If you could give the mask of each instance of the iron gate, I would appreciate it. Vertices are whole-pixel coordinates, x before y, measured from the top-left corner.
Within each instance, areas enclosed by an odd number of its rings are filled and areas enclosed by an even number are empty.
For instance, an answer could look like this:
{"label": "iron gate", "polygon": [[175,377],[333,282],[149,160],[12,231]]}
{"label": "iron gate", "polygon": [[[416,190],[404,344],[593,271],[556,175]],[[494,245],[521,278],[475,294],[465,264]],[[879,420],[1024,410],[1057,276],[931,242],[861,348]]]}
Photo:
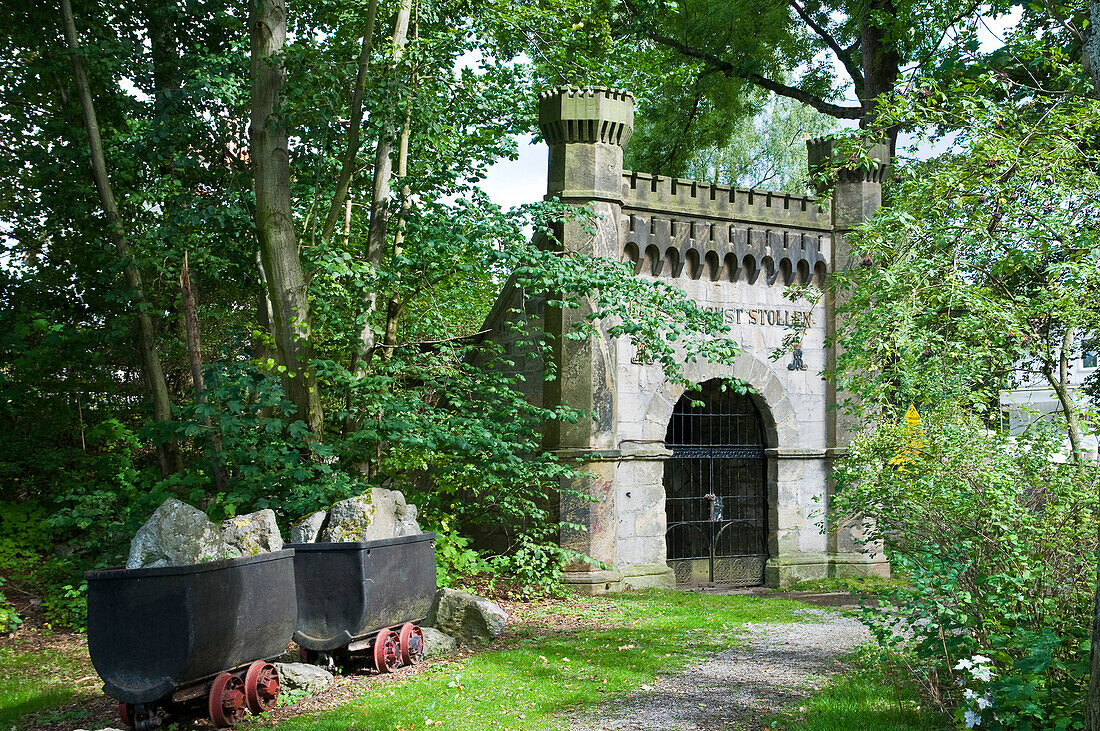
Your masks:
{"label": "iron gate", "polygon": [[[767,553],[767,505],[765,445],[762,420],[751,398],[721,388],[721,381],[711,381],[680,399],[676,406],[666,434],[666,445],[673,453],[665,464],[664,478],[667,526],[667,563],[675,570],[677,586],[721,585],[746,586],[762,584]],[[693,407],[692,400],[702,403]]]}

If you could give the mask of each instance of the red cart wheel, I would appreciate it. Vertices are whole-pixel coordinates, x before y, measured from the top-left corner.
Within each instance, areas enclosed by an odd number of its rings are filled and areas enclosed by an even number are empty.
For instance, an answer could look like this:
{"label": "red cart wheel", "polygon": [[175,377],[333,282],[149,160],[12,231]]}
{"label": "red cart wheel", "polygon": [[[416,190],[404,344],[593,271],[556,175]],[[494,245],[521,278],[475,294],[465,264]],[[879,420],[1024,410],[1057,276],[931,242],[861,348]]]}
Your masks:
{"label": "red cart wheel", "polygon": [[208,707],[210,717],[215,726],[220,728],[232,726],[241,721],[246,713],[246,702],[243,682],[240,677],[224,672],[216,677],[209,692]]}
{"label": "red cart wheel", "polygon": [[373,655],[375,669],[380,673],[389,673],[399,665],[401,655],[399,638],[392,630],[382,629],[377,635],[374,642]]}
{"label": "red cart wheel", "polygon": [[249,710],[254,714],[259,714],[272,709],[276,706],[280,688],[278,673],[273,665],[261,660],[251,664],[246,672],[244,679],[244,693]]}
{"label": "red cart wheel", "polygon": [[399,639],[402,663],[406,665],[414,665],[420,662],[424,654],[424,642],[422,630],[416,625],[410,622],[404,624],[400,630]]}
{"label": "red cart wheel", "polygon": [[122,723],[129,728],[134,728],[133,716],[134,706],[131,704],[120,702],[118,704],[118,714]]}

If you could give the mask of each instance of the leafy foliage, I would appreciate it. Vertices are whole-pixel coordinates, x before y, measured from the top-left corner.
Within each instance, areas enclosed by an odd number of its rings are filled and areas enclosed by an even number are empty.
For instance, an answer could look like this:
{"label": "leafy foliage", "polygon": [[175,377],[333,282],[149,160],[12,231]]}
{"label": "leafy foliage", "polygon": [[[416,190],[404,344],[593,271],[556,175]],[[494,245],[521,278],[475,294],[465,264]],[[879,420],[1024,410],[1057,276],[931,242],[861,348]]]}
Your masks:
{"label": "leafy foliage", "polygon": [[[838,474],[837,517],[865,527],[867,539],[879,541],[912,587],[890,594],[895,607],[867,615],[882,637],[897,642],[909,637],[931,696],[954,710],[959,724],[984,728],[1083,728],[1096,567],[1098,514],[1097,463],[1082,450],[1082,436],[1097,430],[1086,404],[1070,390],[1068,365],[1100,323],[1095,292],[1100,274],[1100,246],[1096,225],[1100,190],[1095,153],[1100,107],[1094,99],[1049,94],[1002,72],[987,72],[946,85],[924,80],[883,107],[882,125],[917,124],[937,140],[950,134],[951,147],[929,160],[902,163],[886,208],[851,238],[855,267],[836,277],[836,294],[844,320],[836,373],[851,396],[846,406],[862,416],[864,424]],[[1024,381],[1057,393],[1062,412],[1013,437],[1000,432],[999,390]],[[1037,69],[1058,76],[1058,56],[1020,52]],[[902,414],[911,403],[920,408],[921,424],[904,424]]]}
{"label": "leafy foliage", "polygon": [[[1072,465],[1051,460],[1063,437],[1042,423],[1032,432],[1018,439],[985,429],[979,420],[947,406],[922,414],[920,452],[903,467],[890,463],[912,440],[908,427],[883,421],[855,439],[839,476],[837,506],[840,513],[865,519],[868,540],[883,541],[893,566],[909,580],[909,586],[885,591],[891,602],[866,613],[867,620],[885,643],[908,645],[918,658],[918,668],[935,696],[950,707],[962,701],[962,687],[991,698],[992,707],[982,717],[982,728],[1071,728],[1065,724],[1082,717],[1088,653],[1088,625],[1091,619],[1098,504],[1094,486],[1100,470],[1094,465],[1083,474]],[[980,683],[956,666],[977,656],[990,657],[993,674]]]}

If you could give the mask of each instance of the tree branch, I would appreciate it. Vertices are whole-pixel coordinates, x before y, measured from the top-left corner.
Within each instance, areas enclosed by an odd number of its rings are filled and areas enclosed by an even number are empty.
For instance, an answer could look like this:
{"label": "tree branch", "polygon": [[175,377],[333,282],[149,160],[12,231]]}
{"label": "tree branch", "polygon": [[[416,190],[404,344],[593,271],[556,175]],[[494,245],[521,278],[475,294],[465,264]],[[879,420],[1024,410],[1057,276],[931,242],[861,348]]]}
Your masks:
{"label": "tree branch", "polygon": [[826,44],[833,52],[845,68],[851,77],[857,90],[863,88],[864,80],[861,68],[853,61],[852,52],[858,47],[858,42],[846,49],[841,47],[837,40],[821,25],[816,22],[796,0],[788,0],[788,4],[799,16]]}
{"label": "tree branch", "polygon": [[623,0],[624,5],[638,20],[643,22],[644,33],[650,40],[673,49],[685,56],[701,61],[731,78],[741,79],[781,96],[793,99],[809,106],[824,114],[840,119],[862,119],[864,112],[863,107],[846,107],[830,103],[804,90],[773,80],[753,71],[742,68],[713,54],[691,47],[679,40],[663,34],[647,25],[631,0]]}

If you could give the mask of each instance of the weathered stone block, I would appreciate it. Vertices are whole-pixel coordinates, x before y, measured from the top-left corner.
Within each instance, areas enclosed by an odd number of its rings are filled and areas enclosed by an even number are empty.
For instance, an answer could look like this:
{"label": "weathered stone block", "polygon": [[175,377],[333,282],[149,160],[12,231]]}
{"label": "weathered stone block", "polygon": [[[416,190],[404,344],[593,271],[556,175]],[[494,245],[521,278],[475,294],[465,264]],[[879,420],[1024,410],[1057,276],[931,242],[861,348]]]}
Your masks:
{"label": "weathered stone block", "polygon": [[279,676],[280,684],[283,691],[305,691],[309,693],[316,693],[327,689],[333,682],[333,674],[325,669],[315,665],[303,663],[284,663],[276,662],[274,664]]}
{"label": "weathered stone block", "polygon": [[421,532],[416,520],[416,507],[407,505],[402,492],[373,487],[368,493],[336,503],[329,511],[327,522],[321,531],[320,542],[358,542],[385,539],[406,535],[415,535]]}
{"label": "weathered stone block", "polygon": [[131,548],[126,567],[130,569],[185,565],[227,558],[226,542],[217,526],[202,511],[174,498],[169,498],[158,508],[136,534],[131,543]]}
{"label": "weathered stone block", "polygon": [[457,647],[457,643],[455,639],[449,635],[433,627],[421,626],[424,640],[424,655],[427,657],[449,653]]}
{"label": "weathered stone block", "polygon": [[659,588],[670,589],[675,587],[675,573],[672,568],[665,564],[648,564],[629,566],[625,566],[620,570],[623,578],[623,584],[632,589]]}
{"label": "weathered stone block", "polygon": [[327,511],[317,511],[303,518],[298,522],[291,526],[291,543],[309,543],[317,541],[320,532],[328,514]]}
{"label": "weathered stone block", "polygon": [[221,529],[227,545],[227,553],[239,556],[249,556],[282,550],[283,542],[273,510],[265,509],[253,513],[228,518],[222,522]]}
{"label": "weathered stone block", "polygon": [[508,618],[507,613],[493,602],[485,598],[447,588],[439,589],[435,605],[426,623],[451,636],[460,644],[474,644],[486,642],[498,636],[505,628]]}

